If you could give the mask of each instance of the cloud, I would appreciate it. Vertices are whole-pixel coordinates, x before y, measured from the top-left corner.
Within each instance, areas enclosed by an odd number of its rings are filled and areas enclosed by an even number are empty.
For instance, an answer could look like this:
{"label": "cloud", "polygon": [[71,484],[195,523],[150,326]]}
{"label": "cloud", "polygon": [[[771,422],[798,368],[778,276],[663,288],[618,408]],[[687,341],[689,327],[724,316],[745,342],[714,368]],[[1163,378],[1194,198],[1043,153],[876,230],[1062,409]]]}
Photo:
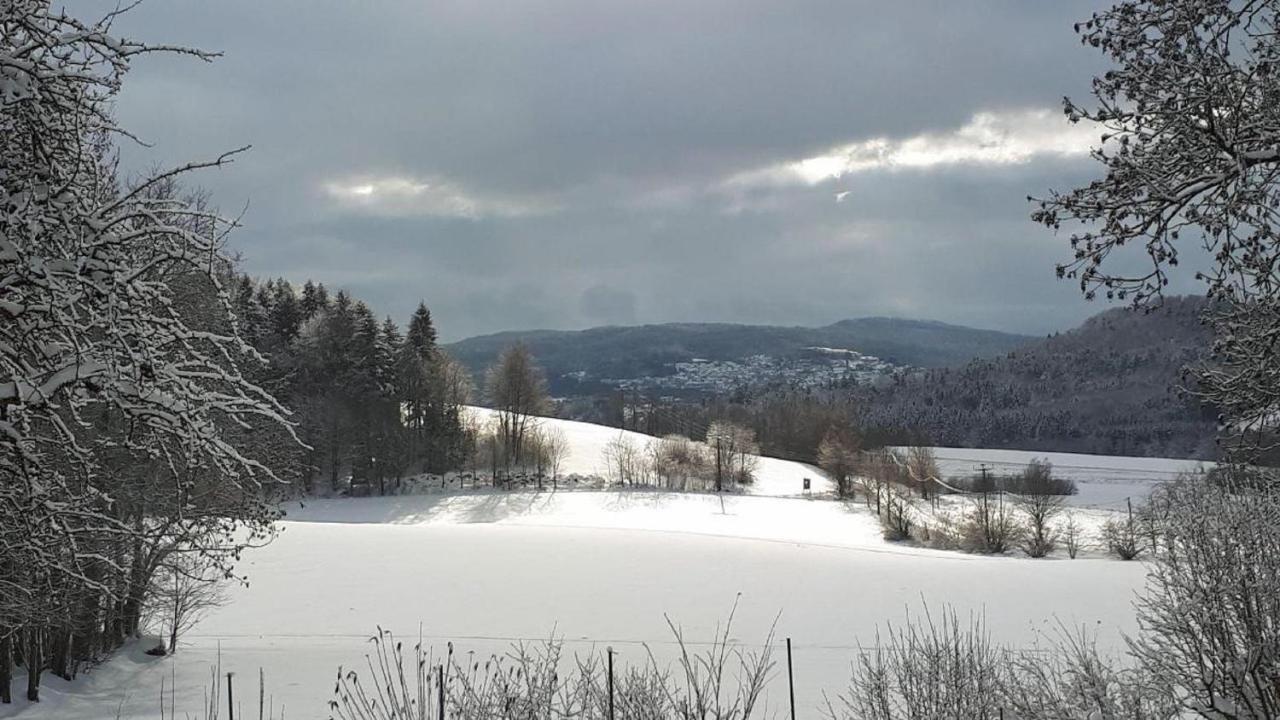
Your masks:
{"label": "cloud", "polygon": [[[849,316],[904,312],[957,322],[1039,332],[1066,328],[1094,310],[1069,283],[1054,283],[1053,267],[1070,249],[1030,221],[1025,196],[1087,183],[1099,170],[1081,151],[1097,139],[1064,123],[1054,108],[1064,94],[1083,101],[1107,60],[1079,43],[1071,24],[1113,0],[1042,2],[887,3],[875,0],[799,4],[762,0],[523,3],[477,0],[459,3],[188,0],[143,3],[116,24],[126,37],[223,51],[214,64],[159,53],[135,59],[116,108],[122,124],[149,143],[122,145],[125,171],[173,165],[252,143],[235,165],[192,177],[225,208],[249,207],[243,227],[229,238],[249,273],[342,286],[403,322],[422,298],[432,307],[444,338],[508,329],[680,320],[818,324]],[[100,14],[99,0],[67,0],[73,13]]]}
{"label": "cloud", "polygon": [[[1043,110],[1021,110],[1010,112],[978,112],[964,125],[949,131],[924,133],[903,138],[873,137],[836,146],[818,155],[777,163],[731,175],[722,184],[728,189],[777,186],[815,185],[862,173],[915,169],[922,170],[951,165],[1001,165],[1024,164],[1039,156],[1085,156],[1099,139],[1096,131],[1087,125],[1069,123],[1062,114]],[[841,192],[836,200],[844,200]]]}
{"label": "cloud", "polygon": [[597,284],[586,289],[581,295],[580,304],[584,319],[592,325],[625,325],[634,324],[637,320],[637,301],[635,295],[629,291]]}
{"label": "cloud", "polygon": [[431,216],[473,219],[488,217],[521,217],[545,214],[554,211],[554,205],[544,201],[487,196],[468,191],[449,181],[436,177],[421,180],[409,177],[388,176],[384,177],[360,176],[339,181],[325,182],[322,187],[325,194],[345,210],[376,215],[397,217],[412,216]]}

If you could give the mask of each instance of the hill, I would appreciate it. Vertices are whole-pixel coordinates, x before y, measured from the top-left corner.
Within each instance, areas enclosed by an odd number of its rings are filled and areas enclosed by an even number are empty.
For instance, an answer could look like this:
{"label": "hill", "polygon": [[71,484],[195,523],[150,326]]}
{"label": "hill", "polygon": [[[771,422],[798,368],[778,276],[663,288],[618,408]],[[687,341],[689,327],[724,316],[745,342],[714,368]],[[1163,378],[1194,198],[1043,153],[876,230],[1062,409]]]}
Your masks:
{"label": "hill", "polygon": [[[675,323],[617,327],[600,327],[577,331],[536,330],[507,332],[470,338],[445,346],[450,353],[478,374],[491,365],[503,349],[518,341],[527,344],[547,372],[554,393],[561,395],[588,395],[635,379],[672,376],[681,371],[677,364],[699,361],[734,363],[763,356],[776,359],[795,359],[813,347],[848,350],[883,361],[889,366],[939,367],[966,362],[974,358],[1000,355],[1030,339],[1024,336],[928,321],[887,318],[850,319],[819,328],[709,323]],[[750,367],[735,374],[746,380],[759,380]]]}
{"label": "hill", "polygon": [[[141,641],[69,683],[50,676],[42,703],[0,706],[0,716],[42,720],[152,719],[178,716],[208,707],[211,677],[223,689],[234,674],[236,699],[250,698],[235,716],[251,717],[259,677],[264,679],[268,708],[288,708],[287,717],[327,717],[338,666],[365,673],[370,636],[380,627],[432,649],[432,664],[452,650],[466,663],[483,662],[516,644],[560,637],[569,656],[613,649],[622,669],[654,660],[665,667],[677,652],[662,614],[667,613],[698,649],[715,635],[735,601],[734,644],[760,642],[773,628],[778,638],[794,638],[797,707],[821,715],[824,693],[838,693],[848,679],[848,667],[886,621],[903,622],[905,613],[946,602],[961,617],[980,612],[997,643],[1035,648],[1052,618],[1070,627],[1087,624],[1105,653],[1123,647],[1122,634],[1136,631],[1132,599],[1146,569],[1087,552],[1069,563],[968,554],[886,542],[866,505],[824,499],[825,493],[791,498],[797,477],[812,474],[806,466],[775,459],[765,463],[754,494],[673,493],[642,489],[595,491],[479,491],[289,502],[275,542],[246,551],[242,567],[250,582],[228,586],[227,602],[211,609],[171,656],[150,657]],[[1155,479],[1179,463],[1117,458],[1060,457],[1053,460],[1068,475],[1080,472],[1081,494],[1071,499],[1081,516],[1104,516],[1081,507],[1109,490],[1110,474],[1090,480],[1085,470],[1121,469],[1131,483]],[[603,463],[603,445],[618,429],[545,418],[541,422],[564,433],[570,444],[569,471],[589,472]],[[783,705],[789,694],[784,675],[774,674],[767,687],[767,705]],[[1027,456],[1005,454],[1006,462],[1024,462]],[[157,700],[168,692],[174,713]]]}
{"label": "hill", "polygon": [[925,370],[881,387],[854,387],[853,394],[863,424],[872,427],[914,428],[938,445],[1200,458],[1214,458],[1215,413],[1176,388],[1184,384],[1181,368],[1201,361],[1210,342],[1209,331],[1198,322],[1205,302],[1198,298],[1168,298],[1159,310],[1146,314],[1118,308],[1101,313],[1074,330],[1026,344],[999,357],[974,360],[958,368]]}

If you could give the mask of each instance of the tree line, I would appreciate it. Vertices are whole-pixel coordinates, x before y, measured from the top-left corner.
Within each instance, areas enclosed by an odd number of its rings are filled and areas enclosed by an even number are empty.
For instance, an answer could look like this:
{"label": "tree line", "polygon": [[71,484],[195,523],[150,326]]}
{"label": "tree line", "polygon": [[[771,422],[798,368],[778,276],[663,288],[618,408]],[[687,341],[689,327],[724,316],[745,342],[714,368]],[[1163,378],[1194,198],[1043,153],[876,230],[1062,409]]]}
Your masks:
{"label": "tree line", "polygon": [[472,394],[471,374],[439,348],[431,311],[420,302],[403,332],[390,316],[379,321],[369,306],[343,290],[331,294],[324,284],[306,281],[299,290],[283,279],[260,282],[240,275],[232,292],[232,308],[242,335],[267,361],[258,370],[258,380],[291,410],[301,446],[291,447],[286,463],[298,494],[383,493],[396,488],[406,476],[426,472],[441,472],[461,466],[466,446],[462,413]]}

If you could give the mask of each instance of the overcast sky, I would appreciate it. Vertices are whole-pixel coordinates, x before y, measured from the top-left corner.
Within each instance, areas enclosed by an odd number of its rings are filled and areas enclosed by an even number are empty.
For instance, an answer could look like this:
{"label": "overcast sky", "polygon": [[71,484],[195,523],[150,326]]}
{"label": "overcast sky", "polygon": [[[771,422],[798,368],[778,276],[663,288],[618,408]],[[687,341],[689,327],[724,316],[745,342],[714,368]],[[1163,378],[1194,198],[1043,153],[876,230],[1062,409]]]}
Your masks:
{"label": "overcast sky", "polygon": [[1070,27],[1094,8],[1074,2],[807,2],[707,1],[566,2],[259,0],[149,0],[116,27],[127,37],[220,50],[226,55],[210,65],[175,56],[138,60],[119,102],[118,117],[152,146],[125,148],[132,167],[204,158],[247,143],[254,148],[231,167],[199,177],[226,212],[248,209],[233,242],[250,274],[341,286],[401,321],[424,298],[446,339],[506,329],[681,321],[823,324],[847,317],[890,314],[1032,333],[1066,329],[1105,306],[1083,301],[1074,285],[1054,279],[1054,263],[1068,256],[1066,242],[1030,222],[1027,195],[1078,185],[1098,172],[1086,154],[1096,132],[1064,121],[1061,97],[1083,98],[1102,58],[1078,42]]}

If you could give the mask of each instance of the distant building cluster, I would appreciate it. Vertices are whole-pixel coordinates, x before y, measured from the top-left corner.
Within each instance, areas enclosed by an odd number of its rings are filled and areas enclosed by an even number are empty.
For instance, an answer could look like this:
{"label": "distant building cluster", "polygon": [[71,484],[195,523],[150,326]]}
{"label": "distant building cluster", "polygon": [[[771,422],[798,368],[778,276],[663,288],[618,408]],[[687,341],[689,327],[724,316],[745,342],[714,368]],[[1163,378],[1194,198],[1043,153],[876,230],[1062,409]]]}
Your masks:
{"label": "distant building cluster", "polygon": [[602,381],[628,390],[697,392],[712,394],[725,393],[744,386],[775,383],[784,383],[797,387],[818,387],[837,382],[869,383],[903,369],[879,358],[848,349],[811,347],[789,356],[754,355],[735,360],[713,360],[697,358],[675,363],[672,374],[631,378],[609,378]]}

